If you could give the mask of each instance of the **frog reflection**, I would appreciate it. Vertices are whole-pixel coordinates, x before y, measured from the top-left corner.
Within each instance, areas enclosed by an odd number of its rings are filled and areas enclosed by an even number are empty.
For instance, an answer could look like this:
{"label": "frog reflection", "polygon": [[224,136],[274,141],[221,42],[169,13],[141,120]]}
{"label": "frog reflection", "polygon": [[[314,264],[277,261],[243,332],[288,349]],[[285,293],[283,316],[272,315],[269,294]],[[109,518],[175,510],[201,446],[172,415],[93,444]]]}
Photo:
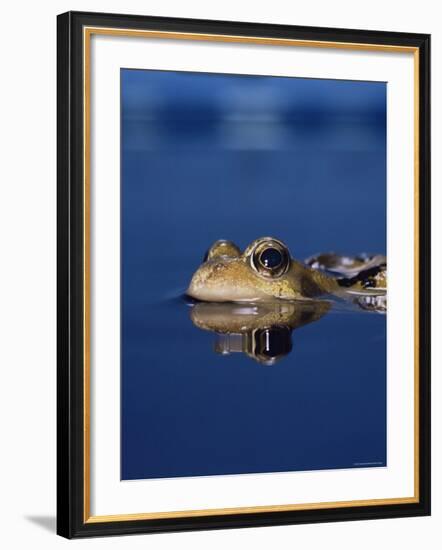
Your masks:
{"label": "frog reflection", "polygon": [[381,255],[362,255],[351,257],[329,253],[313,256],[302,262],[292,258],[286,244],[272,236],[254,240],[242,253],[237,245],[230,241],[222,240],[216,241],[207,252],[202,263],[194,274],[187,290],[187,295],[198,301],[191,310],[191,318],[196,327],[217,333],[215,350],[223,355],[241,351],[263,364],[270,365],[290,353],[292,346],[292,331],[304,325],[318,320],[328,312],[332,304],[331,300],[341,299],[360,309],[384,313],[387,306],[386,286],[387,282],[386,258]]}
{"label": "frog reflection", "polygon": [[206,303],[202,302],[194,304],[190,312],[191,320],[198,328],[216,333],[215,351],[224,355],[239,352],[244,353],[264,365],[272,365],[290,353],[292,348],[292,331],[321,318],[330,308],[330,302],[326,301],[294,302],[270,301],[258,304],[218,303]]}

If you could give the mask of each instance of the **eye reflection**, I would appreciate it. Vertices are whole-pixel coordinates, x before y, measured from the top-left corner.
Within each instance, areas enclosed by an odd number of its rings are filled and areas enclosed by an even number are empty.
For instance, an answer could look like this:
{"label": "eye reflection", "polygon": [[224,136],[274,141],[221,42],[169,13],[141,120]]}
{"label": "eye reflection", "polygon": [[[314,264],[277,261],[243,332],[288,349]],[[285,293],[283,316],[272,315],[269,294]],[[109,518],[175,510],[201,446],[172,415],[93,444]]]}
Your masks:
{"label": "eye reflection", "polygon": [[272,365],[282,358],[290,353],[292,348],[292,342],[291,338],[292,330],[286,326],[276,326],[258,330],[254,334],[254,355],[259,362],[266,365]]}

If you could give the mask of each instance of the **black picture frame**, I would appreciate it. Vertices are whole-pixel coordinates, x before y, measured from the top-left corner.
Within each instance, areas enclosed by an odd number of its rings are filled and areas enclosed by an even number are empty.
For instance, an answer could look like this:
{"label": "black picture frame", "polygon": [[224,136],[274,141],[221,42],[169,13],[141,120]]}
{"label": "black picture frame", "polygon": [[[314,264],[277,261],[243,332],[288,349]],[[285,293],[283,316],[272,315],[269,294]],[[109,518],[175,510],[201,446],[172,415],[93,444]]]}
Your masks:
{"label": "black picture frame", "polygon": [[[58,185],[57,208],[57,300],[58,304],[57,323],[57,415],[57,533],[67,538],[210,529],[249,527],[302,523],[418,516],[430,515],[430,35],[424,34],[385,32],[202,20],[75,12],[58,15],[57,68],[58,99],[57,104],[57,175]],[[377,45],[391,45],[415,48],[419,58],[419,205],[418,239],[419,243],[419,392],[419,499],[415,503],[391,504],[237,514],[233,513],[207,516],[91,522],[85,517],[85,496],[84,421],[85,381],[84,376],[84,229],[85,219],[83,190],[84,164],[84,120],[83,53],[84,27],[99,27],[229,35]]]}

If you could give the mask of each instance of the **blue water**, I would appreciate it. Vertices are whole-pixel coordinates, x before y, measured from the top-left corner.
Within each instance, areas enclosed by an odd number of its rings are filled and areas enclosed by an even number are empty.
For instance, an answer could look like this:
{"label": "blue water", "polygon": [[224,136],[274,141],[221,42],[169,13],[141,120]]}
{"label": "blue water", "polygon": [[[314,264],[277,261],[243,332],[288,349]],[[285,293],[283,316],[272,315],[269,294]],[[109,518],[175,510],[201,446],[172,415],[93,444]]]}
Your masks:
{"label": "blue water", "polygon": [[386,316],[370,312],[333,310],[319,320],[292,331],[292,351],[273,366],[264,366],[241,352],[225,356],[214,353],[215,334],[198,329],[190,320],[190,306],[180,297],[211,243],[219,238],[232,239],[242,248],[258,237],[269,235],[283,240],[297,259],[329,250],[350,254],[386,252],[386,84],[380,83],[151,71],[121,70],[122,109],[122,438],[121,443],[122,479],[151,478],[382,466],[386,466]]}

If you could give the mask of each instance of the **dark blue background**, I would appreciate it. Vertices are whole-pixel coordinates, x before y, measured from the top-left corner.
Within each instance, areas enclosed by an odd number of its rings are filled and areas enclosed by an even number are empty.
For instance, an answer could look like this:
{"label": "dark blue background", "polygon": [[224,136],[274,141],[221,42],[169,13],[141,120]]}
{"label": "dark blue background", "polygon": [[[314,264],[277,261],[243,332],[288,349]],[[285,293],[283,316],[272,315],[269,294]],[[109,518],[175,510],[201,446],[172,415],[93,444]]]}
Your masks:
{"label": "dark blue background", "polygon": [[218,238],[232,239],[243,248],[258,236],[271,235],[286,241],[294,257],[302,258],[321,251],[386,253],[386,85],[382,83],[130,70],[122,71],[122,479],[354,467],[359,461],[386,464],[386,379],[385,316],[363,312],[333,312],[317,322],[293,332],[293,352],[274,367],[264,367],[239,354],[223,357],[213,353],[213,336],[192,326],[187,305],[179,299],[209,245]]}

